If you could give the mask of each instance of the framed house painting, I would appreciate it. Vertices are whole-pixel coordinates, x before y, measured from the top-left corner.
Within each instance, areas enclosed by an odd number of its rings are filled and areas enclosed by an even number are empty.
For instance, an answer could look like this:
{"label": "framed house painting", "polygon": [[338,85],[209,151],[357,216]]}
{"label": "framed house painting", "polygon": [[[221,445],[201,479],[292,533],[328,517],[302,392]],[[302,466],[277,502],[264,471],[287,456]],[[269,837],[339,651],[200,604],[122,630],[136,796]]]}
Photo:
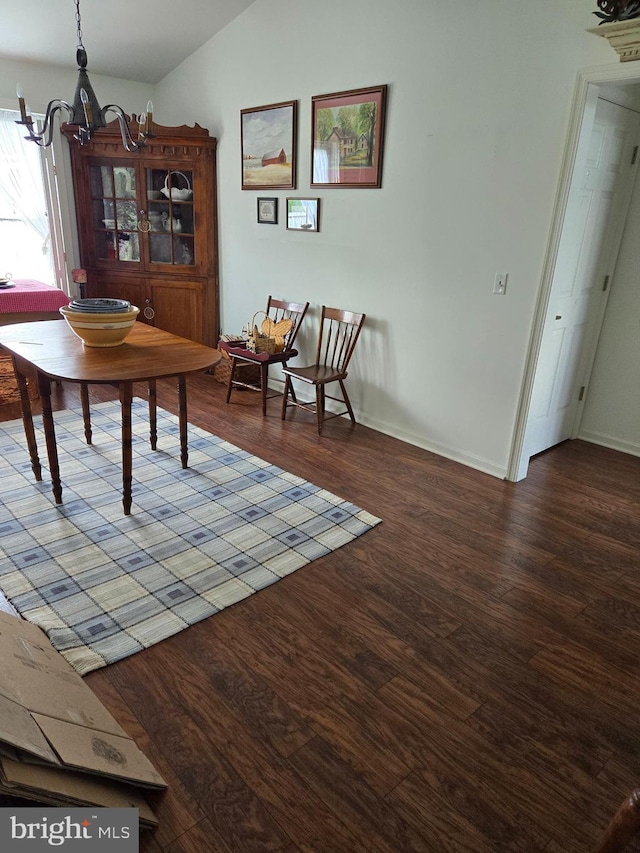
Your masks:
{"label": "framed house painting", "polygon": [[312,97],[312,164],[311,187],[325,187],[378,188],[381,183],[385,112],[387,85]]}
{"label": "framed house painting", "polygon": [[242,189],[296,189],[296,100],[254,108],[241,110]]}

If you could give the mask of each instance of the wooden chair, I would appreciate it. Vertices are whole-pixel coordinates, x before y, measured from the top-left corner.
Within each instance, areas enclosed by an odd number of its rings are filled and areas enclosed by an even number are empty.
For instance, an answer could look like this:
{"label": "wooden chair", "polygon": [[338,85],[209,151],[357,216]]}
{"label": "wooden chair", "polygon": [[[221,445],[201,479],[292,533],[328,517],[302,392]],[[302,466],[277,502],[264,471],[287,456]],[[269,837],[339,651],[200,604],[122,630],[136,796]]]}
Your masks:
{"label": "wooden chair", "polygon": [[636,789],[625,799],[611,820],[603,837],[593,853],[622,853],[637,835],[640,829],[640,789]]}
{"label": "wooden chair", "polygon": [[[225,351],[230,355],[232,363],[227,386],[226,402],[229,404],[233,388],[238,387],[248,388],[252,390],[261,390],[263,415],[266,415],[267,399],[272,395],[268,395],[268,371],[271,364],[285,364],[291,358],[299,354],[293,347],[297,335],[310,303],[300,303],[290,302],[274,299],[269,295],[266,312],[275,324],[284,319],[289,319],[292,323],[290,331],[285,335],[284,348],[281,352],[270,354],[265,352],[255,353],[245,348],[222,341],[219,344],[219,348]],[[260,382],[259,387],[252,383],[243,381],[239,375],[242,365],[252,364],[258,367],[260,372]]]}
{"label": "wooden chair", "polygon": [[[317,348],[315,364],[305,367],[283,367],[285,379],[281,419],[285,419],[287,406],[291,405],[316,412],[318,432],[320,435],[324,421],[348,413],[351,420],[355,425],[355,417],[344,384],[347,374],[347,368],[364,322],[366,315],[323,306]],[[292,385],[292,378],[316,387],[315,402],[303,403],[297,401]],[[346,410],[327,415],[325,409],[326,398],[346,404]],[[333,382],[338,382],[343,398],[334,397],[326,393],[325,386]]]}

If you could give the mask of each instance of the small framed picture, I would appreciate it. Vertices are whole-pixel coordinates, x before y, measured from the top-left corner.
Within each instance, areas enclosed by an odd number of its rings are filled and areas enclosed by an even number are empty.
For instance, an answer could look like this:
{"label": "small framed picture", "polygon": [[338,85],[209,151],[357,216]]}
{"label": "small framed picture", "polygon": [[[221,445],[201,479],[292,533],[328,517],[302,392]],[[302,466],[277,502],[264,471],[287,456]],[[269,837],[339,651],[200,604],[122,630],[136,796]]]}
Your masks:
{"label": "small framed picture", "polygon": [[278,224],[278,198],[257,198],[257,222],[263,224]]}
{"label": "small framed picture", "polygon": [[287,229],[304,231],[319,232],[319,203],[321,201],[317,198],[287,198]]}
{"label": "small framed picture", "polygon": [[381,184],[385,113],[387,85],[366,88],[312,97],[312,164],[311,187],[379,188]]}
{"label": "small framed picture", "polygon": [[260,189],[296,189],[296,123],[297,101],[290,101],[260,107],[241,110],[242,190]]}

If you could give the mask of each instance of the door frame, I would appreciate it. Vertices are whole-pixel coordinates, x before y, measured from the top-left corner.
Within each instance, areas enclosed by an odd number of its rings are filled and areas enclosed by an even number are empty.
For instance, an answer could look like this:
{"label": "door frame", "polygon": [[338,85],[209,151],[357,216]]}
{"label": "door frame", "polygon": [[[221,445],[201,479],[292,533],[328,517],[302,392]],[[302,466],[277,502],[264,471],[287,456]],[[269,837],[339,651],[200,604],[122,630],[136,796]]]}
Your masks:
{"label": "door frame", "polygon": [[629,62],[616,65],[598,66],[581,69],[577,75],[559,181],[553,211],[542,274],[531,331],[507,472],[507,480],[516,482],[526,477],[529,461],[525,451],[525,437],[535,377],[560,241],[566,214],[570,190],[586,114],[597,99],[600,85],[610,83],[640,83],[640,63]]}

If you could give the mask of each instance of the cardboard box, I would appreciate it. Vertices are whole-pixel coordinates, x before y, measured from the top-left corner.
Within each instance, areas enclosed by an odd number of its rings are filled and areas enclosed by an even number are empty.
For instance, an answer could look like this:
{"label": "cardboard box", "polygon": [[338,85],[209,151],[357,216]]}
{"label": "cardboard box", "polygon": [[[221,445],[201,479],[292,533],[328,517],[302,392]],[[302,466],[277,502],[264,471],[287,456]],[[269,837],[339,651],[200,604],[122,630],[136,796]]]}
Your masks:
{"label": "cardboard box", "polygon": [[112,808],[138,808],[140,828],[152,828],[158,824],[153,812],[139,790],[125,784],[121,784],[95,776],[91,777],[74,771],[27,764],[0,756],[0,794],[36,802],[43,805],[70,807],[94,806]]}
{"label": "cardboard box", "polygon": [[56,651],[40,627],[0,611],[0,792],[52,804],[134,806],[140,808],[141,824],[153,825],[154,819],[140,789],[164,789],[167,785],[150,762],[67,661]]}

